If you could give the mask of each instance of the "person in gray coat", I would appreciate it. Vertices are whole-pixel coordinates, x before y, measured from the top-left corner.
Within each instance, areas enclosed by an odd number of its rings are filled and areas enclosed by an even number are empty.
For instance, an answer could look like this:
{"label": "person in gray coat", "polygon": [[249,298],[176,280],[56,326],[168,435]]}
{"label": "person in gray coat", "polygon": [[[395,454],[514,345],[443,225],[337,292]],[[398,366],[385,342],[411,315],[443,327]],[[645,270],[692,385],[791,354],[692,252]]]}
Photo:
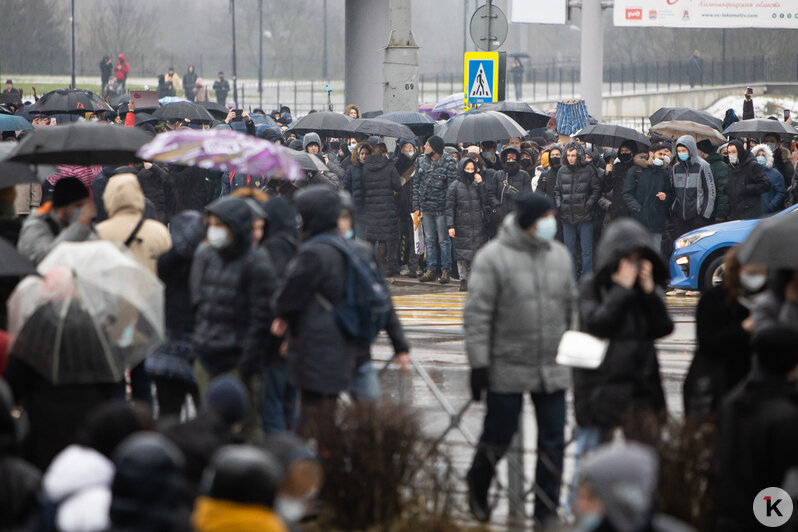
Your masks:
{"label": "person in gray coat", "polygon": [[55,184],[52,203],[44,206],[50,209],[28,217],[22,226],[17,246],[20,253],[37,265],[53,248],[62,242],[73,242],[89,240],[93,238],[92,222],[96,215],[94,204],[89,196],[89,191],[78,178],[63,178]]}
{"label": "person in gray coat", "polygon": [[535,483],[545,495],[537,498],[534,515],[541,522],[555,514],[559,499],[564,449],[565,391],[571,384],[570,369],[555,364],[555,357],[562,334],[577,323],[577,286],[571,272],[571,257],[564,245],[554,240],[557,228],[553,202],[543,194],[524,192],[516,197],[516,211],[505,217],[497,238],[485,245],[475,256],[464,313],[466,348],[471,368],[471,384],[473,399],[479,401],[486,390],[487,412],[479,446],[467,477],[469,488],[469,505],[477,520],[488,521],[490,512],[487,499],[496,464],[505,453],[516,430],[523,403],[523,394],[530,392],[537,416],[538,454]]}

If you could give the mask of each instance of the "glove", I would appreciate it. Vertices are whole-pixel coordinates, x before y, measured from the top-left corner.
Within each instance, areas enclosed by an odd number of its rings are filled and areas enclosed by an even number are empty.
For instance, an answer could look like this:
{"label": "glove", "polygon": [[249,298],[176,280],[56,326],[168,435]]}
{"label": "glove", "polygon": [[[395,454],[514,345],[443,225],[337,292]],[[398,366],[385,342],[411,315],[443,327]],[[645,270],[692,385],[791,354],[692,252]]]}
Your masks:
{"label": "glove", "polygon": [[488,370],[487,366],[482,368],[472,368],[470,375],[470,382],[472,393],[472,397],[474,401],[478,402],[482,400],[483,391],[487,389],[488,385]]}

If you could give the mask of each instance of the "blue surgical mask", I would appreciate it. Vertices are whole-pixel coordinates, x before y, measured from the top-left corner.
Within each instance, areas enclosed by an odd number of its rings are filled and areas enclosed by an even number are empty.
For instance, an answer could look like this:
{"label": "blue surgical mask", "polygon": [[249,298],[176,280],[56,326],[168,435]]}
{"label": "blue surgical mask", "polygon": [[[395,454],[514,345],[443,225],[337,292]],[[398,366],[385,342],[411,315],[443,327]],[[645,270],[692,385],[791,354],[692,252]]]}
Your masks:
{"label": "blue surgical mask", "polygon": [[766,143],[766,144],[770,149],[773,153],[776,149],[776,147],[775,143]]}
{"label": "blue surgical mask", "polygon": [[345,239],[350,240],[354,238],[354,230],[350,228],[345,234],[344,237]]}
{"label": "blue surgical mask", "polygon": [[689,153],[679,153],[678,156],[679,160],[683,162],[687,161],[689,158]]}
{"label": "blue surgical mask", "polygon": [[663,166],[664,162],[663,160],[655,157],[653,160],[653,165],[656,166],[660,167]]}
{"label": "blue surgical mask", "polygon": [[762,166],[765,166],[767,162],[767,161],[766,157],[762,156],[757,156],[756,159],[758,163]]}
{"label": "blue surgical mask", "polygon": [[545,242],[549,242],[553,240],[556,235],[557,229],[557,222],[555,216],[548,216],[537,221],[535,237],[539,240]]}

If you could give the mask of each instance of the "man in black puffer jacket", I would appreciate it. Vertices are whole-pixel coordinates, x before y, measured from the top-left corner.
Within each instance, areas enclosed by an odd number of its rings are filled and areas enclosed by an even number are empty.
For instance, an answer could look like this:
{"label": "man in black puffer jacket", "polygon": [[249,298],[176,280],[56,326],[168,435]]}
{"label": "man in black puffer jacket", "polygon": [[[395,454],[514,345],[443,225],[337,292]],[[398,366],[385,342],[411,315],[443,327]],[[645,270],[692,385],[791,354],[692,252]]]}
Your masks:
{"label": "man in black puffer jacket", "polygon": [[165,224],[170,222],[175,213],[175,197],[166,170],[157,164],[145,162],[141,168],[136,173],[140,186],[145,197],[152,202],[155,213],[155,219]]}
{"label": "man in black puffer jacket", "polygon": [[523,191],[532,191],[530,175],[525,171],[520,169],[520,151],[512,145],[508,145],[501,151],[502,170],[498,170],[488,182],[486,192],[493,216],[491,222],[497,230],[502,221],[507,214],[515,210],[515,197]]}
{"label": "man in black puffer jacket", "polygon": [[726,189],[730,204],[729,221],[758,218],[762,216],[762,203],[761,196],[770,190],[771,185],[762,167],[748,150],[743,147],[743,143],[739,140],[733,140],[729,145],[729,171]]}
{"label": "man in black puffer jacket", "polygon": [[606,165],[606,173],[604,179],[607,191],[611,192],[611,205],[609,210],[610,220],[615,220],[619,218],[629,216],[629,210],[623,198],[623,188],[625,179],[628,172],[634,165],[633,159],[638,150],[637,145],[634,141],[626,141],[620,145],[618,152],[618,157],[614,162]]}
{"label": "man in black puffer jacket", "polygon": [[578,280],[576,239],[579,235],[581,249],[581,272],[585,274],[592,272],[593,244],[593,209],[601,195],[601,187],[595,167],[586,163],[584,147],[575,141],[566,146],[566,161],[557,174],[555,189],[555,201],[563,227],[564,242],[574,258],[574,275]]}

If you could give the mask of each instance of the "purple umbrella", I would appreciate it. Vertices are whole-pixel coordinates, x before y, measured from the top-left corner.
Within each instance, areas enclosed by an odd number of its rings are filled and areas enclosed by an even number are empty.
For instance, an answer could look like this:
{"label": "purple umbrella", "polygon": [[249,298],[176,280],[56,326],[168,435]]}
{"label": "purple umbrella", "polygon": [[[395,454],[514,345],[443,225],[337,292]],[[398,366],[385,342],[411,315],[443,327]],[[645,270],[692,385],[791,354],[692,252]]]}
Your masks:
{"label": "purple umbrella", "polygon": [[233,131],[221,129],[197,130],[182,128],[178,130],[161,134],[138,150],[138,156],[144,160],[161,162],[226,171],[235,171],[255,175],[261,175],[293,181],[305,178],[298,165],[289,155],[286,148],[268,141]]}

